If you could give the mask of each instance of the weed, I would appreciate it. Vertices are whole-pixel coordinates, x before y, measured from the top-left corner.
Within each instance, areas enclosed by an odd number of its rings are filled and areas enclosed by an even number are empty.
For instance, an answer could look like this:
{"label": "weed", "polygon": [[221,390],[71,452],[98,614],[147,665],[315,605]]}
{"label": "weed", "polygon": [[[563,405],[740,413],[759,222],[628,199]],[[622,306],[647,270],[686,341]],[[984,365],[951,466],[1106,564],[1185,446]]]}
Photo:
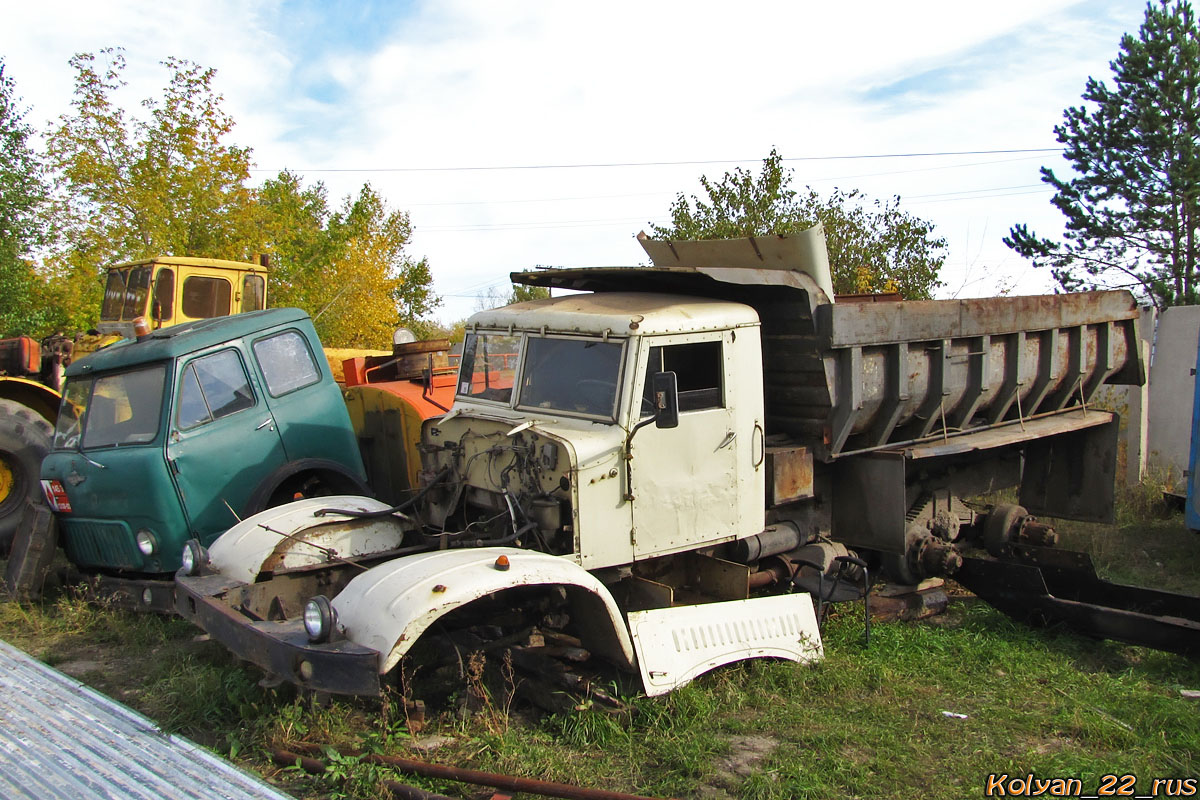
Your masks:
{"label": "weed", "polygon": [[[981,795],[988,772],[1076,777],[1093,791],[1103,774],[1193,775],[1200,771],[1200,738],[1195,702],[1181,698],[1179,689],[1200,689],[1200,664],[1179,656],[1022,626],[972,598],[955,599],[941,624],[893,622],[873,625],[871,645],[863,647],[861,607],[835,608],[824,629],[825,659],[813,665],[758,660],[719,669],[664,697],[627,697],[629,712],[616,714],[592,708],[541,718],[519,706],[511,661],[465,657],[458,695],[475,698],[481,712],[464,719],[452,713],[428,717],[420,734],[451,738],[444,748],[420,757],[474,768],[651,795],[691,798],[719,793],[756,800],[838,797],[951,799]],[[112,694],[131,687],[139,694],[124,698],[167,728],[197,738],[246,766],[280,777],[298,794],[321,799],[378,797],[390,772],[353,756],[327,755],[329,774],[312,778],[289,770],[277,773],[265,757],[270,746],[302,741],[336,745],[341,750],[410,754],[414,738],[408,704],[424,686],[401,673],[397,694],[384,700],[319,699],[287,689],[269,690],[257,686],[258,674],[233,662],[217,644],[193,644],[194,631],[181,622],[133,615],[64,595],[41,604],[0,603],[0,636],[55,664],[85,656],[117,665],[100,680]],[[1056,521],[1066,547],[1090,551],[1111,579],[1200,593],[1200,578],[1192,566],[1200,557],[1200,539],[1159,506],[1152,487],[1120,494],[1117,525],[1100,528]],[[736,738],[767,735],[775,745],[758,761],[737,772],[726,766]],[[463,787],[404,778],[432,791],[463,795]]]}

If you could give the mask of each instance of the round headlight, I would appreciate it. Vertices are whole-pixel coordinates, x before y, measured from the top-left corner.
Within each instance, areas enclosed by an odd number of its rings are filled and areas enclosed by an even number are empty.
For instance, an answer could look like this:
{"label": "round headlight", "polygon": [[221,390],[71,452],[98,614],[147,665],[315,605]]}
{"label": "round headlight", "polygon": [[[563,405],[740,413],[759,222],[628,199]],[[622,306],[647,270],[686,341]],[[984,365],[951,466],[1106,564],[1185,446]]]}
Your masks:
{"label": "round headlight", "polygon": [[328,641],[335,624],[335,612],[326,596],[318,595],[309,600],[304,609],[304,625],[310,641],[316,643]]}
{"label": "round headlight", "polygon": [[182,568],[185,574],[191,576],[198,575],[202,566],[207,562],[207,553],[197,540],[191,539],[186,542],[181,555]]}
{"label": "round headlight", "polygon": [[153,555],[157,549],[157,541],[152,532],[147,529],[139,529],[136,534],[136,541],[138,548],[143,555],[148,556]]}

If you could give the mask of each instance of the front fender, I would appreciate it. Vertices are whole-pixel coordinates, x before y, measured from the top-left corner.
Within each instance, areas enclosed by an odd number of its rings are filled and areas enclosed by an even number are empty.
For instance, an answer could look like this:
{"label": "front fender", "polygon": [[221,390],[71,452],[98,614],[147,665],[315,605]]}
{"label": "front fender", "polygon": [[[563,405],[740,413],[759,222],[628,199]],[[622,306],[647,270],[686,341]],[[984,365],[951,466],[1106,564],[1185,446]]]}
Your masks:
{"label": "front fender", "polygon": [[404,533],[403,523],[395,516],[355,518],[337,514],[314,516],[318,510],[331,508],[369,512],[386,510],[389,505],[367,497],[341,495],[306,499],[271,508],[243,520],[217,538],[209,548],[209,564],[226,578],[248,584],[253,583],[261,572],[319,565],[336,559],[384,552],[400,547]]}
{"label": "front fender", "polygon": [[[518,548],[492,547],[439,551],[398,558],[375,567],[354,578],[332,601],[340,626],[349,640],[377,651],[380,655],[380,674],[390,671],[422,634],[439,618],[469,603],[502,590],[523,586],[563,586],[567,591],[573,618],[579,620],[583,646],[626,669],[634,668],[634,652],[628,629],[614,600],[605,586],[580,566],[563,558]],[[508,570],[496,567],[500,555],[508,558]]]}

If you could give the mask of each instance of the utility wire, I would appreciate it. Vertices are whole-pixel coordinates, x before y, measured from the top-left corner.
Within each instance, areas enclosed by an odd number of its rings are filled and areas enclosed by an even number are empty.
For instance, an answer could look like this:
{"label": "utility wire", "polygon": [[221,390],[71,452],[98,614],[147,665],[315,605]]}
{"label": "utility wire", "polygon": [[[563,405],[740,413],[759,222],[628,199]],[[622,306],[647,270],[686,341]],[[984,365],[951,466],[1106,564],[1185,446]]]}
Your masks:
{"label": "utility wire", "polygon": [[[761,158],[749,159],[725,159],[678,161],[570,163],[564,164],[545,164],[432,167],[313,168],[295,170],[300,173],[353,173],[357,172],[402,173],[531,170],[612,168],[666,166],[687,166],[721,164],[759,163]],[[782,162],[800,162],[900,158],[916,158],[973,155],[984,155],[1061,152],[1061,148],[1027,148],[1019,149],[976,150],[818,156],[783,158]],[[278,173],[279,169],[253,168],[251,172],[263,172]]]}

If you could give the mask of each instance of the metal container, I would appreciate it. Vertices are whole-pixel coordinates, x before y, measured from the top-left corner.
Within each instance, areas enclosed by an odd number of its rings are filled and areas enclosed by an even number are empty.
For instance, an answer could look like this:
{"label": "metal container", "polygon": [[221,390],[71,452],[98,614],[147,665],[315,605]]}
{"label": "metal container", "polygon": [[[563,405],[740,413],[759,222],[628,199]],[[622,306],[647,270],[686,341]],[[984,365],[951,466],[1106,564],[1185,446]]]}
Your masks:
{"label": "metal container", "polygon": [[816,307],[813,336],[774,335],[764,320],[764,351],[768,428],[816,440],[815,455],[825,461],[844,454],[1046,414],[1089,404],[1103,383],[1140,384],[1145,376],[1136,352],[1138,309],[1128,292],[1093,292],[1064,295],[886,303],[860,302],[825,304]]}

